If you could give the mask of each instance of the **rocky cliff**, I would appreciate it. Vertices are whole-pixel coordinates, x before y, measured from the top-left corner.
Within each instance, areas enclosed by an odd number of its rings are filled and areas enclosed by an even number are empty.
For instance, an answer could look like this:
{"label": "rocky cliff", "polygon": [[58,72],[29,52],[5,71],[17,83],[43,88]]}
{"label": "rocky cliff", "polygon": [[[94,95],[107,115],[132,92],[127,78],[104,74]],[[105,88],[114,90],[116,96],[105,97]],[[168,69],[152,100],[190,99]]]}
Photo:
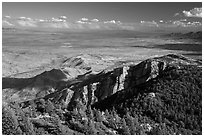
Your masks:
{"label": "rocky cliff", "polygon": [[[117,65],[110,67],[98,73],[91,73],[91,68],[85,64],[79,59],[74,59],[66,60],[66,64],[64,64],[64,68],[57,69],[53,69],[49,71],[44,72],[32,78],[25,79],[15,78],[3,78],[3,101],[14,101],[21,102],[24,107],[28,105],[30,100],[34,100],[36,101],[42,98],[51,100],[55,102],[59,102],[63,100],[70,109],[81,103],[87,106],[103,100],[108,97],[118,92],[122,92],[128,90],[137,86],[145,83],[152,79],[156,78],[158,76],[169,67],[175,67],[179,69],[181,65],[192,65],[201,66],[201,62],[179,55],[170,54],[164,56],[151,58],[146,60],[139,63],[134,62],[130,62]],[[77,66],[79,70],[80,69],[85,69],[84,74],[80,73],[76,76],[71,76],[67,70],[73,66]],[[71,64],[70,62],[75,62]],[[69,64],[69,66],[66,65]]]}

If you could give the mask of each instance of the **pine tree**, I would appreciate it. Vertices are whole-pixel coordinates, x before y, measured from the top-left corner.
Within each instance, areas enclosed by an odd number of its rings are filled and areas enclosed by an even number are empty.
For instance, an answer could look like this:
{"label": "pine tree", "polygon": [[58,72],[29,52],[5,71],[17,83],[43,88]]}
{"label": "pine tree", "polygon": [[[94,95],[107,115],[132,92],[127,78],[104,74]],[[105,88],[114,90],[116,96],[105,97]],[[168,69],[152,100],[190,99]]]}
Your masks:
{"label": "pine tree", "polygon": [[50,114],[50,115],[54,112],[55,108],[53,104],[50,100],[48,100],[45,107],[45,111]]}
{"label": "pine tree", "polygon": [[125,135],[130,135],[130,131],[128,127],[124,118],[122,118],[122,134]]}
{"label": "pine tree", "polygon": [[125,119],[126,117],[126,123],[129,128],[131,134],[134,135],[136,130],[134,123],[134,122],[133,118],[128,114],[130,113],[127,113]]}
{"label": "pine tree", "polygon": [[108,123],[109,122],[108,126],[109,124],[109,127],[116,129],[117,129],[117,124],[115,118],[112,113],[111,113],[107,119]]}
{"label": "pine tree", "polygon": [[87,133],[90,135],[94,135],[98,132],[97,131],[95,128],[94,122],[92,120],[88,120],[88,129]]}
{"label": "pine tree", "polygon": [[105,112],[105,116],[108,117],[109,117],[109,112],[106,108]]}
{"label": "pine tree", "polygon": [[101,112],[98,110],[96,110],[96,121],[98,122],[102,122],[103,120],[103,118]]}

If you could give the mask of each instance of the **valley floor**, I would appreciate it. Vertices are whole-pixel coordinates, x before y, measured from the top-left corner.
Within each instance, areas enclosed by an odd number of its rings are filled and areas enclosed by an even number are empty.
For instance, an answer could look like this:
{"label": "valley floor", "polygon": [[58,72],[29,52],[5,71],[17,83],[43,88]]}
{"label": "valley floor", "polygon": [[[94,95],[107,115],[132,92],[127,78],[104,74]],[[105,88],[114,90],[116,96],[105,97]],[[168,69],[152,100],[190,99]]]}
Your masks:
{"label": "valley floor", "polygon": [[[56,34],[48,33],[28,33],[3,32],[2,55],[2,63],[3,77],[11,76],[17,74],[21,74],[20,77],[29,77],[40,73],[46,70],[50,70],[52,68],[57,68],[60,64],[59,60],[75,56],[82,55],[88,55],[92,56],[86,59],[85,59],[96,71],[100,71],[107,67],[112,65],[117,62],[122,61],[129,61],[134,60],[139,62],[151,57],[163,55],[173,53],[181,54],[198,59],[202,59],[202,47],[201,42],[197,42],[192,40],[186,39],[178,39],[158,37],[148,37],[116,38],[96,38],[92,39],[91,37],[79,39],[84,35],[80,34],[76,38],[69,34],[54,33]],[[102,62],[97,64],[96,59],[102,58]],[[23,73],[28,72],[30,73]]]}

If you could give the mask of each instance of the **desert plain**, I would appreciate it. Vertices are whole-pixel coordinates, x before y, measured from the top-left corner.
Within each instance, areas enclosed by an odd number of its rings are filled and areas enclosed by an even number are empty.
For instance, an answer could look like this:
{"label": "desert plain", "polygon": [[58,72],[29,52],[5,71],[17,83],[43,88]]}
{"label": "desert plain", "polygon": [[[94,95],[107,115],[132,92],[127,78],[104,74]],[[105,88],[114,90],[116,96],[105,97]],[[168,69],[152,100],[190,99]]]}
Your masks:
{"label": "desert plain", "polygon": [[152,33],[148,34],[135,32],[118,31],[96,32],[98,31],[90,32],[57,32],[43,31],[21,30],[13,29],[15,30],[3,30],[2,41],[2,72],[3,77],[31,77],[53,68],[59,68],[63,60],[68,58],[75,57],[79,57],[83,58],[85,62],[91,66],[93,71],[99,72],[104,69],[118,63],[118,62],[135,61],[140,62],[148,58],[164,55],[172,53],[177,54],[181,54],[188,57],[201,60],[202,58],[202,42],[197,40],[188,38],[180,39],[173,37],[168,36],[165,34],[158,34]]}

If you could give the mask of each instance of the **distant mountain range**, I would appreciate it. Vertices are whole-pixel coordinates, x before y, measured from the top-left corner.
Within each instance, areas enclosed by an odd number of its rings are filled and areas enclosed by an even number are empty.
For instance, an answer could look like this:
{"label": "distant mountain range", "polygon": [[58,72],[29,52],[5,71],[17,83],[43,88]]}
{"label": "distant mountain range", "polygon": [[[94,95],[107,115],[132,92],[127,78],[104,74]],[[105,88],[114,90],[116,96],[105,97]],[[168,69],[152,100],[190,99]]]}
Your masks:
{"label": "distant mountain range", "polygon": [[186,38],[191,39],[203,40],[202,39],[202,31],[197,31],[199,32],[195,32],[183,33],[172,33],[165,35],[168,37],[173,37],[183,39],[188,39]]}

